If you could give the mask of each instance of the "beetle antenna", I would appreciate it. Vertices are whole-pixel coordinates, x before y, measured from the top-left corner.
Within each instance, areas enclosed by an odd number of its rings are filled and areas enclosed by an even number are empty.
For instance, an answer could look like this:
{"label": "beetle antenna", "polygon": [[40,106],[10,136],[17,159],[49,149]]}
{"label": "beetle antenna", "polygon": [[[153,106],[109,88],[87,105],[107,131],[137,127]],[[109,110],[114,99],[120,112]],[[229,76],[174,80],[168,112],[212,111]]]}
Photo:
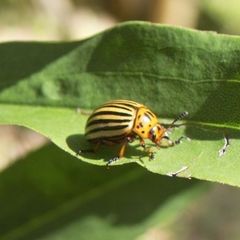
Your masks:
{"label": "beetle antenna", "polygon": [[173,120],[173,121],[167,129],[169,129],[173,127],[176,122],[186,117],[189,113],[186,111],[182,112],[182,113],[178,115],[178,117]]}

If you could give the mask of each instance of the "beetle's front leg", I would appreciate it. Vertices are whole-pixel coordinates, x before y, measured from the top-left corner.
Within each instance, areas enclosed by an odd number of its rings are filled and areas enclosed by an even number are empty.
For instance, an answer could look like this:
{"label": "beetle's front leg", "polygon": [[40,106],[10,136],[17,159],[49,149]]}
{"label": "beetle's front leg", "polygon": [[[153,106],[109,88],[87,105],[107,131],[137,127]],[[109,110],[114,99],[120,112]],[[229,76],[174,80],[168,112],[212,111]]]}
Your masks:
{"label": "beetle's front leg", "polygon": [[146,147],[145,143],[143,139],[140,139],[140,146],[143,147],[144,151],[148,154],[150,160],[153,160],[154,159],[154,155],[155,153],[156,152],[152,151],[151,147]]}
{"label": "beetle's front leg", "polygon": [[174,145],[178,145],[178,144],[182,143],[182,139],[186,138],[189,139],[185,136],[182,136],[180,137],[176,140],[174,141]]}

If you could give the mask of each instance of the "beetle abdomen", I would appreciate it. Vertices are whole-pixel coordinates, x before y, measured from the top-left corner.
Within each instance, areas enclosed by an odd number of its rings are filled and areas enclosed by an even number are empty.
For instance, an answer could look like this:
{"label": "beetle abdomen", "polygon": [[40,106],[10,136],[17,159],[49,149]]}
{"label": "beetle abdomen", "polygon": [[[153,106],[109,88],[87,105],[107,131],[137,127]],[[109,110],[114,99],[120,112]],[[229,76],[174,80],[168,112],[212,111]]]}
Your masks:
{"label": "beetle abdomen", "polygon": [[124,100],[115,100],[107,103],[101,106],[94,111],[88,119],[85,131],[86,136],[88,140],[93,141],[97,141],[99,140],[113,142],[119,142],[132,132],[132,130],[136,114],[137,109],[142,105],[132,101]]}

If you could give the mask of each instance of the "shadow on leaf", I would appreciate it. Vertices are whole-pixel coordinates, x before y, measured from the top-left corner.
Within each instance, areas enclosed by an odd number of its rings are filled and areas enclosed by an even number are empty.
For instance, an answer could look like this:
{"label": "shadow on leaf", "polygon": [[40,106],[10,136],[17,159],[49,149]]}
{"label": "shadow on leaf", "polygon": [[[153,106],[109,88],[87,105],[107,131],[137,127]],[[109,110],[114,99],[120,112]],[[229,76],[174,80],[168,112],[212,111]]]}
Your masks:
{"label": "shadow on leaf", "polygon": [[[95,160],[99,159],[100,160],[104,159],[105,163],[106,162],[110,159],[117,156],[119,151],[120,146],[119,144],[108,146],[110,145],[104,145],[104,144],[99,146],[99,149],[95,152],[91,152],[81,153],[78,155],[81,159],[81,156],[86,158]],[[94,149],[94,145],[88,142],[83,134],[73,134],[75,135],[71,135],[66,138],[66,142],[68,146],[76,155],[76,157],[80,150],[92,150]],[[126,149],[125,156],[127,158],[132,158],[139,161],[139,157],[146,156],[147,156],[142,149],[138,149],[136,145],[133,146],[129,144],[128,145]],[[135,144],[137,141],[136,139]]]}

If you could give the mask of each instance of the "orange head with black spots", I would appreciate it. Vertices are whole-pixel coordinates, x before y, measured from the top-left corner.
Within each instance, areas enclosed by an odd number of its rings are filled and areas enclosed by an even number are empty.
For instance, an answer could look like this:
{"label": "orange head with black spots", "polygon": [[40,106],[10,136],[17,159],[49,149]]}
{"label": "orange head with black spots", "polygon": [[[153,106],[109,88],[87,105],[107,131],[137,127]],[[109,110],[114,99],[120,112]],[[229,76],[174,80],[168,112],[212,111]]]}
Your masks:
{"label": "orange head with black spots", "polygon": [[158,144],[165,135],[166,134],[166,130],[159,122],[155,114],[151,112],[148,108],[144,107],[141,107],[138,111],[137,113],[135,122],[133,130],[140,138],[145,139],[150,139],[150,140],[158,145]]}

